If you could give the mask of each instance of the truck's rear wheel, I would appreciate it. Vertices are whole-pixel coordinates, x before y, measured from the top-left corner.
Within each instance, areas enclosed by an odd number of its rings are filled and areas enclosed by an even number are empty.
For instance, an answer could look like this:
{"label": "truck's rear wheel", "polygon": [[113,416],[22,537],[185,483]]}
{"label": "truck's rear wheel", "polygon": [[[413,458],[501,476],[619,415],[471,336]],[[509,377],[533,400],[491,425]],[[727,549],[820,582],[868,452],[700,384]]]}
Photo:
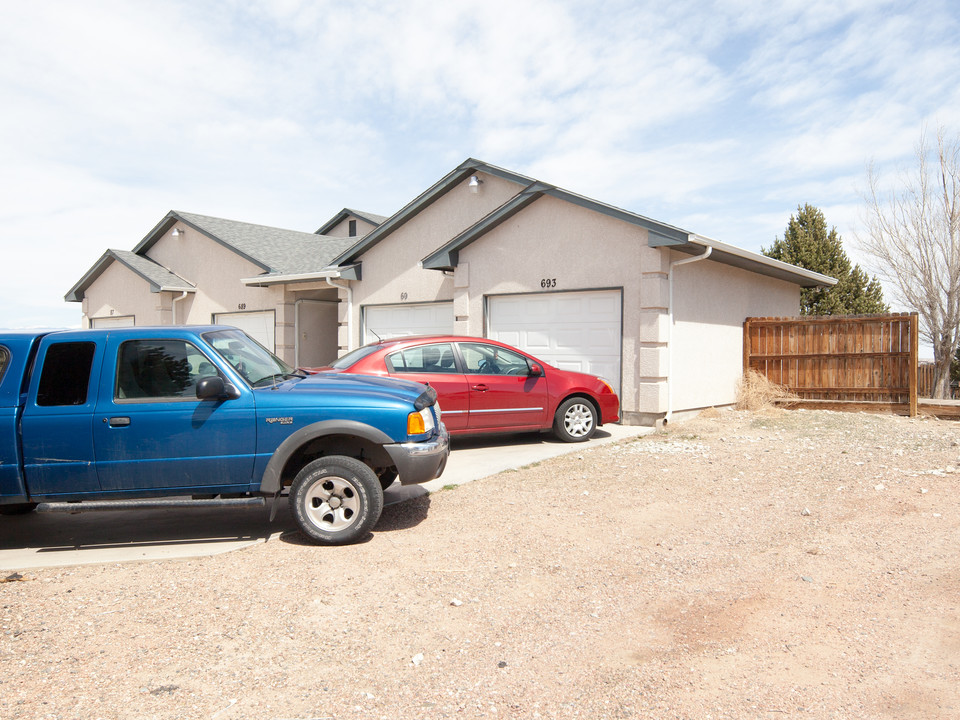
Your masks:
{"label": "truck's rear wheel", "polygon": [[363,462],[344,456],[327,456],[309,463],[297,475],[290,489],[290,503],[291,511],[301,531],[312,540],[320,544],[337,545],[352,543],[367,535],[378,522],[383,506],[383,493],[377,475]]}

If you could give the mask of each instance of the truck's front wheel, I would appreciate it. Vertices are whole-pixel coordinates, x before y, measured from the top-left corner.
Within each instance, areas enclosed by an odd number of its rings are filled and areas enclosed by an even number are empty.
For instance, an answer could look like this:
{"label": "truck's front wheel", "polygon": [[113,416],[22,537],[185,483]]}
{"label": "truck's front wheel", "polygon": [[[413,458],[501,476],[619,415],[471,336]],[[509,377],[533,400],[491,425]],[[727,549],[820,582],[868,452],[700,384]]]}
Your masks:
{"label": "truck's front wheel", "polygon": [[301,531],[314,541],[321,544],[336,545],[352,543],[367,535],[378,522],[383,506],[383,494],[377,475],[364,463],[346,456],[327,456],[309,463],[297,475],[290,489],[290,504],[293,515]]}

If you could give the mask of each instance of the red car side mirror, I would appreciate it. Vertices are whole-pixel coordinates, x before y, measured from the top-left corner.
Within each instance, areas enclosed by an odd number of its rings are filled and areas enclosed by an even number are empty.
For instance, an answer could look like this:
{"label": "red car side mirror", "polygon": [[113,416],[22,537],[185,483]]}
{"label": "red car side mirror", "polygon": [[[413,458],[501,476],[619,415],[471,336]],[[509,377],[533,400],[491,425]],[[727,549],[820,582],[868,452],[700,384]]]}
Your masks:
{"label": "red car side mirror", "polygon": [[539,377],[543,375],[543,368],[538,364],[534,363],[530,365],[528,376],[533,377]]}

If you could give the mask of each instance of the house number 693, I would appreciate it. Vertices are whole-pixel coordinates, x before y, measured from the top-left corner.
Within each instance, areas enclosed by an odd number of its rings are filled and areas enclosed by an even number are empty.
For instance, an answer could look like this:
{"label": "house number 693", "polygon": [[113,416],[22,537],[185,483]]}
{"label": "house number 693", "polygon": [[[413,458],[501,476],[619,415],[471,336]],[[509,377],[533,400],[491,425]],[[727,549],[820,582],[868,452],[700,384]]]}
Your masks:
{"label": "house number 693", "polygon": [[552,288],[556,287],[557,283],[557,278],[545,278],[541,280],[541,288]]}

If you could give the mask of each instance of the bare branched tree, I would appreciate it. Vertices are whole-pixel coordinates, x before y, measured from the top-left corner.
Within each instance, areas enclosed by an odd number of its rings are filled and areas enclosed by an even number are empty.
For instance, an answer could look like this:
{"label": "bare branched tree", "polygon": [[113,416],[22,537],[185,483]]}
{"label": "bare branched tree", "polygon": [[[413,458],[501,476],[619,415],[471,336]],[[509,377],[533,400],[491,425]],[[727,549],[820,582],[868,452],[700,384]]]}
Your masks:
{"label": "bare branched tree", "polygon": [[857,236],[860,248],[873,258],[876,273],[893,286],[902,304],[918,313],[921,337],[933,346],[935,367],[934,398],[949,398],[950,366],[957,349],[960,326],[960,136],[948,138],[942,126],[937,133],[936,147],[931,147],[924,132],[916,148],[917,166],[908,173],[901,174],[891,189],[883,189],[872,164],[868,171],[868,187],[866,195],[865,231]]}

